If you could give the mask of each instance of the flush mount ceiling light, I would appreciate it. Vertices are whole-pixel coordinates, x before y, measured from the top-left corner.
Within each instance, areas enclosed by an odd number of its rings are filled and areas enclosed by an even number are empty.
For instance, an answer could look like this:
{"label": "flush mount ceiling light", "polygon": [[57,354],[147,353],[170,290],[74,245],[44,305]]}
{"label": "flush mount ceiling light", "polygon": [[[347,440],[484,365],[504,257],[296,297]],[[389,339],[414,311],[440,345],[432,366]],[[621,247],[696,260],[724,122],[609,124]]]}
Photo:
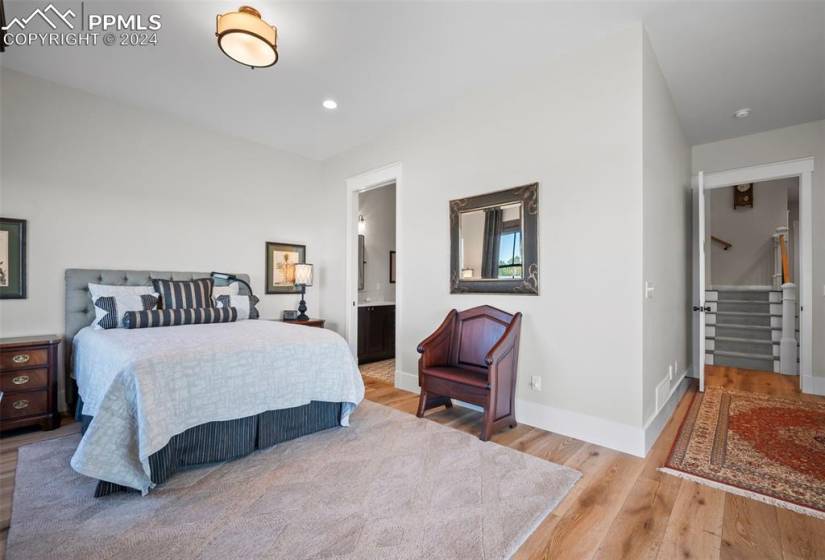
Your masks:
{"label": "flush mount ceiling light", "polygon": [[734,113],[734,117],[738,119],[742,119],[746,118],[750,115],[752,110],[749,108],[743,108],[738,110]]}
{"label": "flush mount ceiling light", "polygon": [[277,39],[277,29],[262,20],[261,15],[256,9],[248,6],[242,6],[236,11],[218,15],[216,21],[216,35],[219,47],[227,56],[236,61],[251,68],[266,67],[271,66],[278,62]]}
{"label": "flush mount ceiling light", "polygon": [[327,99],[323,101],[322,105],[325,109],[332,110],[337,109],[338,105],[336,101],[332,99]]}

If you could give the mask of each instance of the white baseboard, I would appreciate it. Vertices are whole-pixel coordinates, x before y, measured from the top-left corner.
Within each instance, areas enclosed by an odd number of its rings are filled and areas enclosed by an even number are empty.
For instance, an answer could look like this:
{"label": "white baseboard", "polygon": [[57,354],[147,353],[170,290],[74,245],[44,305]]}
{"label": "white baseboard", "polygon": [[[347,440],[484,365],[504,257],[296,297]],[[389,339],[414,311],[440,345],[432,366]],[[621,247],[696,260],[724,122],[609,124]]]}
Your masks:
{"label": "white baseboard", "polygon": [[[644,457],[675,409],[688,384],[684,377],[674,387],[665,405],[648,423],[645,427],[637,427],[593,416],[516,398],[516,419],[520,423],[606,447],[640,457]],[[419,394],[418,375],[396,370],[395,387]],[[480,411],[480,407],[455,400],[456,405]]]}
{"label": "white baseboard", "polygon": [[825,396],[825,377],[815,376],[810,376],[802,375],[800,378],[801,389],[803,393]]}
{"label": "white baseboard", "polygon": [[693,369],[691,367],[683,372],[678,382],[674,385],[668,398],[662,407],[649,418],[644,427],[644,455],[648,453],[658,438],[670,418],[674,412],[686,390],[689,383],[687,379],[687,373]]}
{"label": "white baseboard", "polygon": [[413,374],[399,370],[396,370],[395,375],[395,387],[399,389],[406,390],[418,394],[420,391],[417,374]]}
{"label": "white baseboard", "polygon": [[589,415],[545,405],[522,399],[516,399],[516,417],[518,422],[620,451],[644,458],[644,433],[641,428]]}

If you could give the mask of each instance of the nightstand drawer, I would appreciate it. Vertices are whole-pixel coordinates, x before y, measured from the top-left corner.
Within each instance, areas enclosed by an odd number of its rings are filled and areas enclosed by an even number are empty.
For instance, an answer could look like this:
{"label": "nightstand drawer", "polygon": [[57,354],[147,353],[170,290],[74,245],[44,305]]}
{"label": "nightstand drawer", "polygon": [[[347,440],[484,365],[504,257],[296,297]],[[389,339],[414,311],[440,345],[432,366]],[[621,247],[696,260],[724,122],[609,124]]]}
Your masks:
{"label": "nightstand drawer", "polygon": [[16,372],[9,372],[0,374],[0,391],[6,392],[13,391],[22,391],[43,388],[47,388],[49,376],[47,367]]}
{"label": "nightstand drawer", "polygon": [[20,417],[44,414],[49,413],[48,398],[48,390],[40,391],[16,392],[9,392],[4,394],[0,403],[0,419],[10,419]]}
{"label": "nightstand drawer", "polygon": [[41,365],[46,365],[48,362],[48,352],[46,348],[29,350],[25,349],[6,351],[0,352],[0,370],[6,371],[11,370]]}

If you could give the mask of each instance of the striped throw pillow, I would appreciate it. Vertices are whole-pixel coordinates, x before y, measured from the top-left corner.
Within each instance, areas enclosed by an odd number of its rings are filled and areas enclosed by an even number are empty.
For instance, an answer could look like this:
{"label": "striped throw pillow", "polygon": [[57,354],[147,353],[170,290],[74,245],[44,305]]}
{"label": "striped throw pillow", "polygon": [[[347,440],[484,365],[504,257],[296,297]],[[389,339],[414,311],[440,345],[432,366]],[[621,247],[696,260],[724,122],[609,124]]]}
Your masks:
{"label": "striped throw pillow", "polygon": [[211,323],[233,322],[237,320],[237,310],[231,307],[221,308],[210,307],[208,308],[172,309],[159,309],[143,311],[134,311],[126,313],[123,320],[125,328],[129,329]]}
{"label": "striped throw pillow", "polygon": [[151,280],[155,291],[160,294],[161,300],[160,305],[161,309],[180,309],[209,308],[213,307],[212,292],[214,284],[212,278],[202,278],[196,280],[182,281],[155,279]]}
{"label": "striped throw pillow", "polygon": [[156,309],[158,302],[158,294],[135,294],[133,295],[105,296],[97,298],[94,303],[96,316],[93,324],[93,328],[98,329],[106,329],[123,328],[123,319],[126,313],[132,311],[142,311]]}

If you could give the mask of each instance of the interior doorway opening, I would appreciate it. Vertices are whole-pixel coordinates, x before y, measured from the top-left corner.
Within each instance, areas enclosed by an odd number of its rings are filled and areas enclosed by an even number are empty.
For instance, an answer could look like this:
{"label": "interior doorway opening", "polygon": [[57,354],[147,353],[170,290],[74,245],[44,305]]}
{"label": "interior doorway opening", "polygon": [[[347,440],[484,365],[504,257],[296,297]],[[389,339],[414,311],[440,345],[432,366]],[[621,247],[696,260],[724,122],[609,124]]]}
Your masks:
{"label": "interior doorway opening", "polygon": [[705,314],[706,328],[705,364],[736,368],[748,372],[770,372],[793,376],[799,375],[799,296],[799,176],[716,188],[709,191],[705,197],[707,218],[705,268],[707,310]]}
{"label": "interior doorway opening", "polygon": [[[693,354],[694,374],[700,380],[700,390],[704,390],[705,363],[715,360],[718,348],[715,339],[720,336],[732,343],[749,343],[741,334],[745,331],[758,329],[770,334],[770,354],[756,353],[765,358],[760,364],[773,364],[772,370],[765,367],[747,368],[782,372],[788,375],[798,375],[801,392],[813,394],[815,387],[812,375],[812,195],[814,162],[813,157],[709,173],[699,172],[694,178],[694,211]],[[763,263],[764,271],[771,271],[769,288],[765,296],[753,294],[769,284],[746,284],[765,280],[757,265],[746,273],[739,269],[733,285],[725,284],[723,272],[712,268],[725,268],[723,261],[713,260],[713,252],[732,250],[732,242],[723,238],[713,230],[713,196],[717,190],[724,189],[740,203],[759,204],[751,185],[763,183],[769,196],[784,197],[785,225],[774,230],[769,242],[772,257]],[[765,310],[745,309],[753,300],[765,298]],[[726,331],[722,331],[719,319],[724,313]],[[721,297],[721,291],[731,287],[733,292]],[[755,354],[745,350],[741,346],[738,354]],[[726,191],[721,191],[720,200],[724,200]],[[726,330],[735,325],[739,331]],[[750,191],[750,200],[742,198]],[[719,304],[722,299],[728,300],[724,306]],[[735,204],[732,197],[727,204]],[[761,343],[768,339],[762,336]]]}
{"label": "interior doorway opening", "polygon": [[396,186],[394,182],[386,185],[358,192],[358,240],[357,357],[362,374],[366,377],[394,385],[395,381],[395,323],[396,287]]}
{"label": "interior doorway opening", "polygon": [[401,163],[394,163],[347,179],[347,228],[346,279],[348,300],[347,327],[346,337],[352,353],[357,359],[365,382],[387,383],[399,387],[400,380],[397,374],[401,365],[397,352],[402,308],[399,287],[402,281],[401,255],[399,251],[401,228],[400,204],[403,193]]}

